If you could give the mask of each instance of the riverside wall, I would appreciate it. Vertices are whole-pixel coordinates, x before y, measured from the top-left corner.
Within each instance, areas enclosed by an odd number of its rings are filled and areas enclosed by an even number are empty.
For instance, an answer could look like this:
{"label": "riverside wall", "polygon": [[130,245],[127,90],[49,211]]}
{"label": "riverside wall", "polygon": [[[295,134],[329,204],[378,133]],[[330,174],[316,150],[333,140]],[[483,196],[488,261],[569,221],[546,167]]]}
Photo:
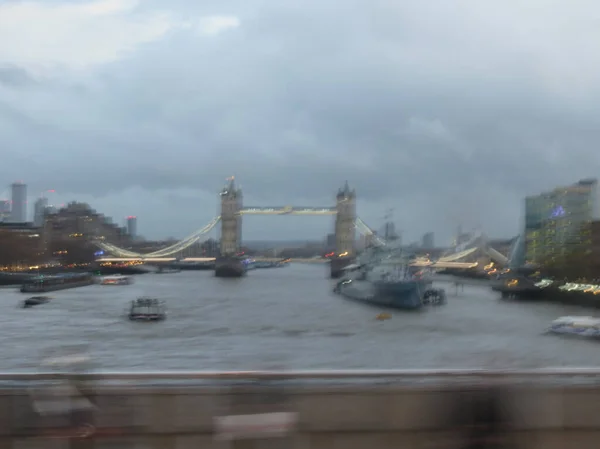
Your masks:
{"label": "riverside wall", "polygon": [[[505,439],[511,448],[544,449],[597,449],[600,445],[600,373],[578,381],[530,376],[527,380],[508,379],[504,376],[479,378],[423,380],[374,379],[344,380],[248,380],[173,383],[128,380],[105,382],[84,382],[80,388],[96,407],[91,417],[95,430],[91,437],[68,440],[73,417],[60,416],[42,417],[36,412],[32,392],[32,381],[0,387],[0,449],[27,449],[69,447],[87,448],[178,449],[260,448],[313,449],[384,449],[465,448],[471,423],[482,423],[481,419],[489,417],[490,404],[496,408],[495,438]],[[288,434],[277,438],[222,441],[215,429],[215,417],[292,411],[298,420]],[[482,398],[488,401],[482,408]]]}

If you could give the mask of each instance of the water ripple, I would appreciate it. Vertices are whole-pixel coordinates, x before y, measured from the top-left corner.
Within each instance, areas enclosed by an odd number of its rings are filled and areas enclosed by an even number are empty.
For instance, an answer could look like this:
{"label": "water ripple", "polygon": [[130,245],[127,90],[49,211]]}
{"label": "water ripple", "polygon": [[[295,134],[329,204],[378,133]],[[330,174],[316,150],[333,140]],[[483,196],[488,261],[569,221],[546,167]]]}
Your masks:
{"label": "water ripple", "polygon": [[[363,368],[506,367],[531,367],[568,365],[585,366],[597,359],[597,343],[540,334],[552,319],[562,315],[591,314],[586,310],[558,305],[499,301],[485,286],[466,286],[457,298],[449,287],[448,305],[417,314],[391,311],[391,320],[377,321],[378,308],[346,300],[332,294],[332,282],[325,277],[325,267],[298,265],[283,269],[255,270],[242,280],[217,279],[209,271],[139,276],[133,286],[94,286],[52,293],[51,303],[30,309],[17,308],[18,301],[26,297],[13,289],[3,289],[0,305],[0,334],[3,344],[3,355],[0,366],[4,371],[34,369],[47,350],[75,343],[87,343],[98,367],[105,370],[200,369],[267,369],[271,367],[296,369]],[[152,295],[167,300],[170,317],[163,323],[130,323],[123,316],[129,300],[141,295]]]}

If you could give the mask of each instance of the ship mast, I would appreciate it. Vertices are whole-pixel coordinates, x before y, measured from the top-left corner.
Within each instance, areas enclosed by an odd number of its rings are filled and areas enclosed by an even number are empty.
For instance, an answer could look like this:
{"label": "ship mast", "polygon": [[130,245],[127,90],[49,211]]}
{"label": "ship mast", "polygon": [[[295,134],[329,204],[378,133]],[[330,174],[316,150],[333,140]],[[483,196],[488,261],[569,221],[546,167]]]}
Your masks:
{"label": "ship mast", "polygon": [[393,214],[394,210],[395,209],[391,208],[386,210],[384,217],[385,223],[384,238],[387,242],[393,238]]}

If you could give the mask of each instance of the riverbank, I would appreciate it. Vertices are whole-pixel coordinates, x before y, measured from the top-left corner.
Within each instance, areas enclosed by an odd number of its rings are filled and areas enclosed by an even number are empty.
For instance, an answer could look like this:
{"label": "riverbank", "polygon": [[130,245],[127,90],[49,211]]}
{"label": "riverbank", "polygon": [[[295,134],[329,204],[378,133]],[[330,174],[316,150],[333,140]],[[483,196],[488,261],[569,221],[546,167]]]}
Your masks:
{"label": "riverbank", "polygon": [[600,309],[600,296],[590,292],[580,291],[566,291],[555,287],[550,289],[550,288],[543,289],[536,295],[524,296],[520,299],[543,300],[556,303]]}
{"label": "riverbank", "polygon": [[440,274],[435,277],[437,281],[451,282],[457,285],[477,285],[482,286],[487,285],[503,299],[510,299],[520,301],[544,301],[554,303],[600,309],[600,285],[583,284],[547,281],[536,282],[531,279],[520,276],[504,279],[500,281],[490,279],[476,278],[469,276]]}
{"label": "riverbank", "polygon": [[[103,275],[132,275],[152,273],[160,271],[160,268],[144,265],[111,265],[94,264],[82,266],[64,266],[42,267],[34,269],[10,272],[8,271],[0,271],[0,287],[5,286],[20,286],[26,282],[40,276],[60,276],[70,274],[79,274],[84,275],[88,274]],[[164,269],[174,269],[165,264]]]}
{"label": "riverbank", "polygon": [[587,307],[600,309],[600,285],[596,290],[595,286],[579,284],[569,284],[563,283],[556,285],[539,286],[532,283],[528,285],[520,285],[516,283],[506,282],[501,282],[497,283],[492,283],[491,289],[498,292],[502,299],[512,299],[520,301],[543,301],[569,305]]}

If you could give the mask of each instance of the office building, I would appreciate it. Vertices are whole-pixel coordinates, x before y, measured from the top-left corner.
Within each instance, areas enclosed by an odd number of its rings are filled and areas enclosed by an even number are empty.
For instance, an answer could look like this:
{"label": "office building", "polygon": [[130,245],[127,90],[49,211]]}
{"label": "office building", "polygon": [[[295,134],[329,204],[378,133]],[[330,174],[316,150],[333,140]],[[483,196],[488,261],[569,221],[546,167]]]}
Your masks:
{"label": "office building", "polygon": [[94,240],[99,239],[118,246],[129,245],[131,241],[125,228],[112,223],[110,218],[98,213],[87,204],[83,203],[71,202],[57,211],[51,206],[46,209],[46,213],[44,231],[45,236],[48,242],[55,241],[67,241],[73,239]]}
{"label": "office building", "polygon": [[598,194],[598,183],[596,179],[586,179],[569,186],[555,188],[551,191],[525,198],[525,253],[527,262],[538,264],[549,262],[565,255],[580,247],[586,247],[590,245],[590,223],[600,217],[600,206]]}
{"label": "office building", "polygon": [[33,223],[35,227],[39,227],[43,226],[48,206],[48,199],[44,197],[39,197],[36,201],[34,205],[34,214]]}
{"label": "office building", "polygon": [[135,216],[128,216],[126,221],[126,225],[127,233],[133,240],[137,237],[137,217]]}
{"label": "office building", "polygon": [[434,233],[432,232],[427,232],[422,236],[422,240],[421,247],[429,249],[434,248]]}
{"label": "office building", "polygon": [[27,185],[21,182],[17,182],[12,184],[12,202],[11,207],[10,222],[15,223],[23,223],[27,221]]}
{"label": "office building", "polygon": [[3,222],[9,220],[10,216],[11,208],[11,204],[10,200],[0,200],[0,222]]}

